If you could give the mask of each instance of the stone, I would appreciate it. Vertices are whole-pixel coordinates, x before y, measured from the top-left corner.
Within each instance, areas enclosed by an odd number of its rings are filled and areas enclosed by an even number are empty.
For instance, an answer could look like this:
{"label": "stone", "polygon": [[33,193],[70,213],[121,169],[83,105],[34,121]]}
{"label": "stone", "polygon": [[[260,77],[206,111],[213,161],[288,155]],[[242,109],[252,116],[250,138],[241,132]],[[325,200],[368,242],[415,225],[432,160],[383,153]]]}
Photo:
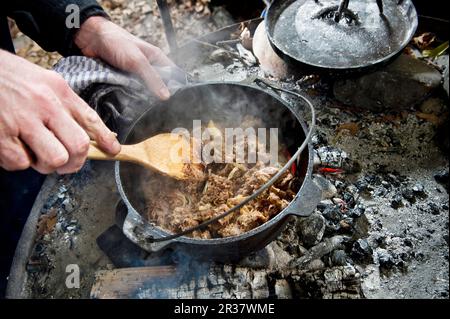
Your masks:
{"label": "stone", "polygon": [[387,270],[391,269],[394,265],[395,264],[394,260],[392,256],[387,250],[382,248],[378,248],[376,252],[377,254],[378,262],[381,268]]}
{"label": "stone", "polygon": [[247,256],[240,261],[239,261],[238,265],[242,267],[255,268],[267,268],[271,267],[274,262],[274,254],[272,248],[268,246],[266,246],[266,247],[262,249]]}
{"label": "stone", "polygon": [[281,270],[286,268],[290,263],[293,259],[294,257],[280,247],[277,243],[278,242],[272,242],[267,246],[268,250],[272,252],[270,255],[271,255],[271,260],[269,268],[274,269]]}
{"label": "stone", "polygon": [[374,292],[379,290],[381,285],[381,281],[380,274],[378,266],[374,265],[369,265],[365,268],[363,278],[361,286],[362,286],[362,290],[365,296],[370,298],[371,294]]}
{"label": "stone", "polygon": [[320,259],[316,259],[309,262],[309,263],[304,266],[304,269],[308,271],[314,271],[323,270],[325,267],[325,263]]}
{"label": "stone", "polygon": [[435,181],[442,185],[447,189],[447,193],[448,192],[449,186],[449,169],[447,168],[437,171],[434,175],[434,179],[437,180]]}
{"label": "stone", "polygon": [[438,205],[432,202],[431,202],[427,204],[428,208],[428,211],[433,215],[438,215],[440,213],[440,209],[439,209]]}
{"label": "stone", "polygon": [[298,231],[299,237],[305,247],[309,248],[319,243],[321,240],[324,234],[326,224],[325,219],[321,214],[316,212],[307,217],[300,220],[298,224]]}
{"label": "stone", "polygon": [[449,55],[447,54],[443,54],[443,55],[436,57],[433,62],[435,64],[442,70],[443,70],[443,88],[447,95],[448,97],[449,95]]}
{"label": "stone", "polygon": [[347,259],[348,257],[345,251],[340,249],[332,252],[331,257],[331,261],[333,266],[343,266],[347,264],[348,263]]}
{"label": "stone", "polygon": [[276,295],[278,299],[291,299],[292,297],[292,293],[291,288],[287,280],[285,279],[279,279],[277,280],[276,280],[274,288],[275,288],[275,295]]}
{"label": "stone", "polygon": [[257,58],[260,64],[262,71],[267,74],[274,77],[279,78],[285,78],[288,74],[288,67],[286,63],[278,56],[272,48],[267,36],[265,29],[265,24],[263,20],[258,26],[255,31],[253,39],[253,53]]}
{"label": "stone", "polygon": [[337,190],[335,186],[329,180],[324,177],[320,175],[315,174],[314,176],[314,180],[319,187],[321,188],[322,194],[322,200],[334,198],[337,194]]}
{"label": "stone", "polygon": [[391,202],[391,207],[395,209],[397,209],[404,206],[403,204],[402,197],[400,194],[396,194],[393,198]]}
{"label": "stone", "polygon": [[338,148],[330,146],[323,146],[314,151],[316,155],[315,162],[315,166],[323,166],[342,169],[348,173],[355,173],[361,170],[360,164],[352,160],[346,152]]}
{"label": "stone", "polygon": [[358,240],[354,242],[351,253],[352,258],[356,260],[361,262],[368,263],[372,262],[373,258],[372,257],[373,251],[368,242],[366,239],[358,239]]}
{"label": "stone", "polygon": [[419,195],[423,195],[425,194],[424,187],[421,183],[416,183],[413,187],[412,189],[415,194]]}
{"label": "stone", "polygon": [[439,87],[441,83],[442,77],[441,73],[433,67],[422,61],[404,54],[387,66],[375,72],[363,75],[359,77],[343,79],[336,81],[333,89],[335,97],[342,103],[367,109],[374,111],[397,110],[407,109],[421,101],[433,90]]}
{"label": "stone", "polygon": [[362,205],[358,205],[348,211],[348,216],[352,218],[357,218],[359,217],[365,213],[365,207]]}
{"label": "stone", "polygon": [[408,202],[413,203],[415,202],[415,194],[413,190],[409,188],[406,188],[402,190],[402,195]]}
{"label": "stone", "polygon": [[339,222],[343,217],[343,216],[338,205],[329,205],[323,210],[322,214],[325,219],[334,222]]}
{"label": "stone", "polygon": [[326,238],[321,242],[315,246],[310,249],[307,253],[299,258],[293,260],[290,264],[291,267],[304,267],[314,260],[319,259],[337,249],[341,249],[344,242],[348,240],[347,236],[337,235],[330,238]]}

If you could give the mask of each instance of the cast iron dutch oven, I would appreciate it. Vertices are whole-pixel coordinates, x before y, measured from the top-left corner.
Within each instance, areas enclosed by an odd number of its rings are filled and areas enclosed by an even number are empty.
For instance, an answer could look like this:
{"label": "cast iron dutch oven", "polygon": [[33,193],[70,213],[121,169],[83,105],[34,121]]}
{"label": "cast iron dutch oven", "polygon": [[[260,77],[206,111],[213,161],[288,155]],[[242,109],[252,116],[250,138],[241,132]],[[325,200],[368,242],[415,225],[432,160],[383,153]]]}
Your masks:
{"label": "cast iron dutch oven", "polygon": [[330,73],[335,75],[366,72],[390,62],[400,54],[413,37],[418,24],[418,18],[416,10],[411,0],[273,0],[267,10],[265,17],[266,30],[270,43],[279,56],[292,66],[308,71]]}
{"label": "cast iron dutch oven", "polygon": [[[206,124],[210,119],[226,127],[239,127],[245,114],[262,118],[266,128],[278,128],[279,138],[289,149],[290,154],[294,154],[305,139],[308,129],[300,114],[301,109],[294,107],[281,99],[278,95],[255,86],[238,83],[209,83],[189,85],[181,89],[167,101],[157,102],[136,121],[122,143],[133,144],[158,133],[167,132],[178,127],[191,128],[193,120],[200,120]],[[184,236],[156,243],[154,239],[160,239],[172,235],[168,232],[145,219],[145,203],[141,180],[144,173],[142,168],[133,164],[117,162],[115,168],[116,181],[118,189],[127,209],[127,215],[123,224],[123,231],[128,238],[148,252],[159,252],[168,248],[181,250],[199,258],[226,261],[235,261],[264,247],[278,236],[285,227],[290,216],[308,217],[314,210],[321,198],[321,191],[311,178],[312,171],[313,155],[312,146],[308,143],[297,162],[296,174],[301,181],[301,186],[293,201],[280,213],[262,225],[238,236],[212,239],[197,239]]]}

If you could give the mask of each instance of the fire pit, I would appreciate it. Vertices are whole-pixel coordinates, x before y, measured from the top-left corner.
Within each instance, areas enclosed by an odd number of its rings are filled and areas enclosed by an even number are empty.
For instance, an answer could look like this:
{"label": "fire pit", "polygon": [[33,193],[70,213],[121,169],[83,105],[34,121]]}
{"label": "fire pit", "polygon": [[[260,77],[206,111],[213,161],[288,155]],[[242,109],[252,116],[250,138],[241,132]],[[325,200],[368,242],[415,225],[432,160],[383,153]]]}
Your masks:
{"label": "fire pit", "polygon": [[[408,109],[394,113],[369,113],[360,105],[346,105],[333,94],[334,83],[313,74],[304,73],[281,82],[282,87],[309,95],[318,109],[318,128],[312,142],[314,150],[314,177],[322,192],[321,202],[308,218],[288,219],[285,229],[266,247],[237,262],[225,263],[201,261],[176,248],[150,253],[129,240],[121,231],[127,212],[115,187],[113,165],[109,163],[90,163],[77,175],[62,177],[50,176],[36,202],[17,251],[11,273],[8,291],[8,297],[45,298],[92,297],[97,298],[302,298],[448,297],[448,159],[440,150],[443,144],[436,136],[439,125],[434,114],[446,115],[448,97],[440,91],[427,91],[432,97],[423,97],[418,110]],[[182,65],[197,81],[239,81],[263,75],[259,67],[235,49],[236,39],[232,34],[241,34],[244,25],[253,33],[260,20],[230,27],[192,42],[180,49],[179,56],[184,57]],[[74,264],[81,270],[80,288],[70,288],[64,284]],[[297,100],[282,93],[282,98],[296,106]],[[432,69],[427,69],[429,78],[436,75]],[[399,69],[393,69],[390,74],[400,74]],[[440,85],[430,81],[435,88]]]}

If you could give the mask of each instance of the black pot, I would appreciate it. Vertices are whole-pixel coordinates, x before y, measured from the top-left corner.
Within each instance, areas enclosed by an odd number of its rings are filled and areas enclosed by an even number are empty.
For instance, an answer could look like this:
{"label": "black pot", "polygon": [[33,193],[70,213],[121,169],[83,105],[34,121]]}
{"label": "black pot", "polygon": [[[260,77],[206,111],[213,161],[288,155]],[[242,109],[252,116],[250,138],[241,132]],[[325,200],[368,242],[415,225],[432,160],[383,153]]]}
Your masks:
{"label": "black pot", "polygon": [[[325,75],[341,76],[354,75],[373,71],[391,62],[398,57],[413,37],[418,24],[418,18],[416,10],[411,0],[393,1],[381,1],[384,5],[384,13],[380,13],[375,0],[351,0],[347,11],[352,13],[358,23],[347,27],[340,26],[327,20],[316,17],[314,15],[332,8],[336,9],[343,0],[325,1],[301,0],[273,0],[267,10],[265,17],[266,32],[270,43],[275,52],[292,68]],[[298,15],[303,10],[308,17],[302,24],[312,26],[310,32],[302,34],[297,31],[296,26]],[[327,46],[322,46],[326,41],[336,40]],[[351,42],[355,37],[364,41]],[[314,9],[303,9],[307,6],[314,6]],[[362,12],[350,10],[356,7]],[[330,29],[337,31],[329,34]],[[355,52],[354,56],[351,52]]]}
{"label": "black pot", "polygon": [[[274,94],[257,87],[235,83],[209,83],[191,85],[179,90],[170,100],[156,103],[136,121],[123,141],[124,144],[134,144],[152,135],[169,131],[176,127],[191,127],[193,119],[198,119],[205,123],[212,119],[229,127],[239,127],[241,122],[240,116],[251,115],[262,117],[267,128],[278,128],[281,141],[293,155],[304,140],[308,130],[300,115],[300,110],[291,106]],[[262,248],[276,238],[285,227],[290,216],[309,216],[314,210],[321,198],[321,191],[312,180],[313,154],[312,146],[308,144],[299,158],[296,173],[302,184],[295,198],[286,208],[273,218],[259,227],[238,236],[213,239],[198,239],[183,237],[161,242],[155,242],[151,240],[171,235],[166,231],[146,221],[143,215],[145,203],[139,180],[143,175],[143,168],[133,164],[117,162],[115,168],[117,187],[128,211],[123,226],[123,231],[128,238],[148,252],[158,252],[167,248],[180,249],[202,259],[210,259],[224,261],[234,261]]]}

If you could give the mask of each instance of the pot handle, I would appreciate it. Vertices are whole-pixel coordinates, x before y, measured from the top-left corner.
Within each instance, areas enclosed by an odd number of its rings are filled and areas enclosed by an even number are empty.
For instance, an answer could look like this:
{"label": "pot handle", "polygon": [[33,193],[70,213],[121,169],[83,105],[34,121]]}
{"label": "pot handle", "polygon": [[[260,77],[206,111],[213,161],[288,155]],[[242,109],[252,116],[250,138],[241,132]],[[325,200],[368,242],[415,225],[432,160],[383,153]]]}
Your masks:
{"label": "pot handle", "polygon": [[286,209],[285,214],[298,216],[301,217],[307,217],[311,215],[321,200],[322,195],[322,191],[320,187],[315,183],[313,178],[307,176],[300,191],[294,200]]}
{"label": "pot handle", "polygon": [[160,234],[160,230],[156,227],[143,220],[141,216],[130,209],[129,208],[122,227],[123,233],[133,242],[148,252],[153,253],[157,252],[162,250],[168,246],[174,242],[172,241],[153,241],[153,239],[162,238],[165,236]]}

